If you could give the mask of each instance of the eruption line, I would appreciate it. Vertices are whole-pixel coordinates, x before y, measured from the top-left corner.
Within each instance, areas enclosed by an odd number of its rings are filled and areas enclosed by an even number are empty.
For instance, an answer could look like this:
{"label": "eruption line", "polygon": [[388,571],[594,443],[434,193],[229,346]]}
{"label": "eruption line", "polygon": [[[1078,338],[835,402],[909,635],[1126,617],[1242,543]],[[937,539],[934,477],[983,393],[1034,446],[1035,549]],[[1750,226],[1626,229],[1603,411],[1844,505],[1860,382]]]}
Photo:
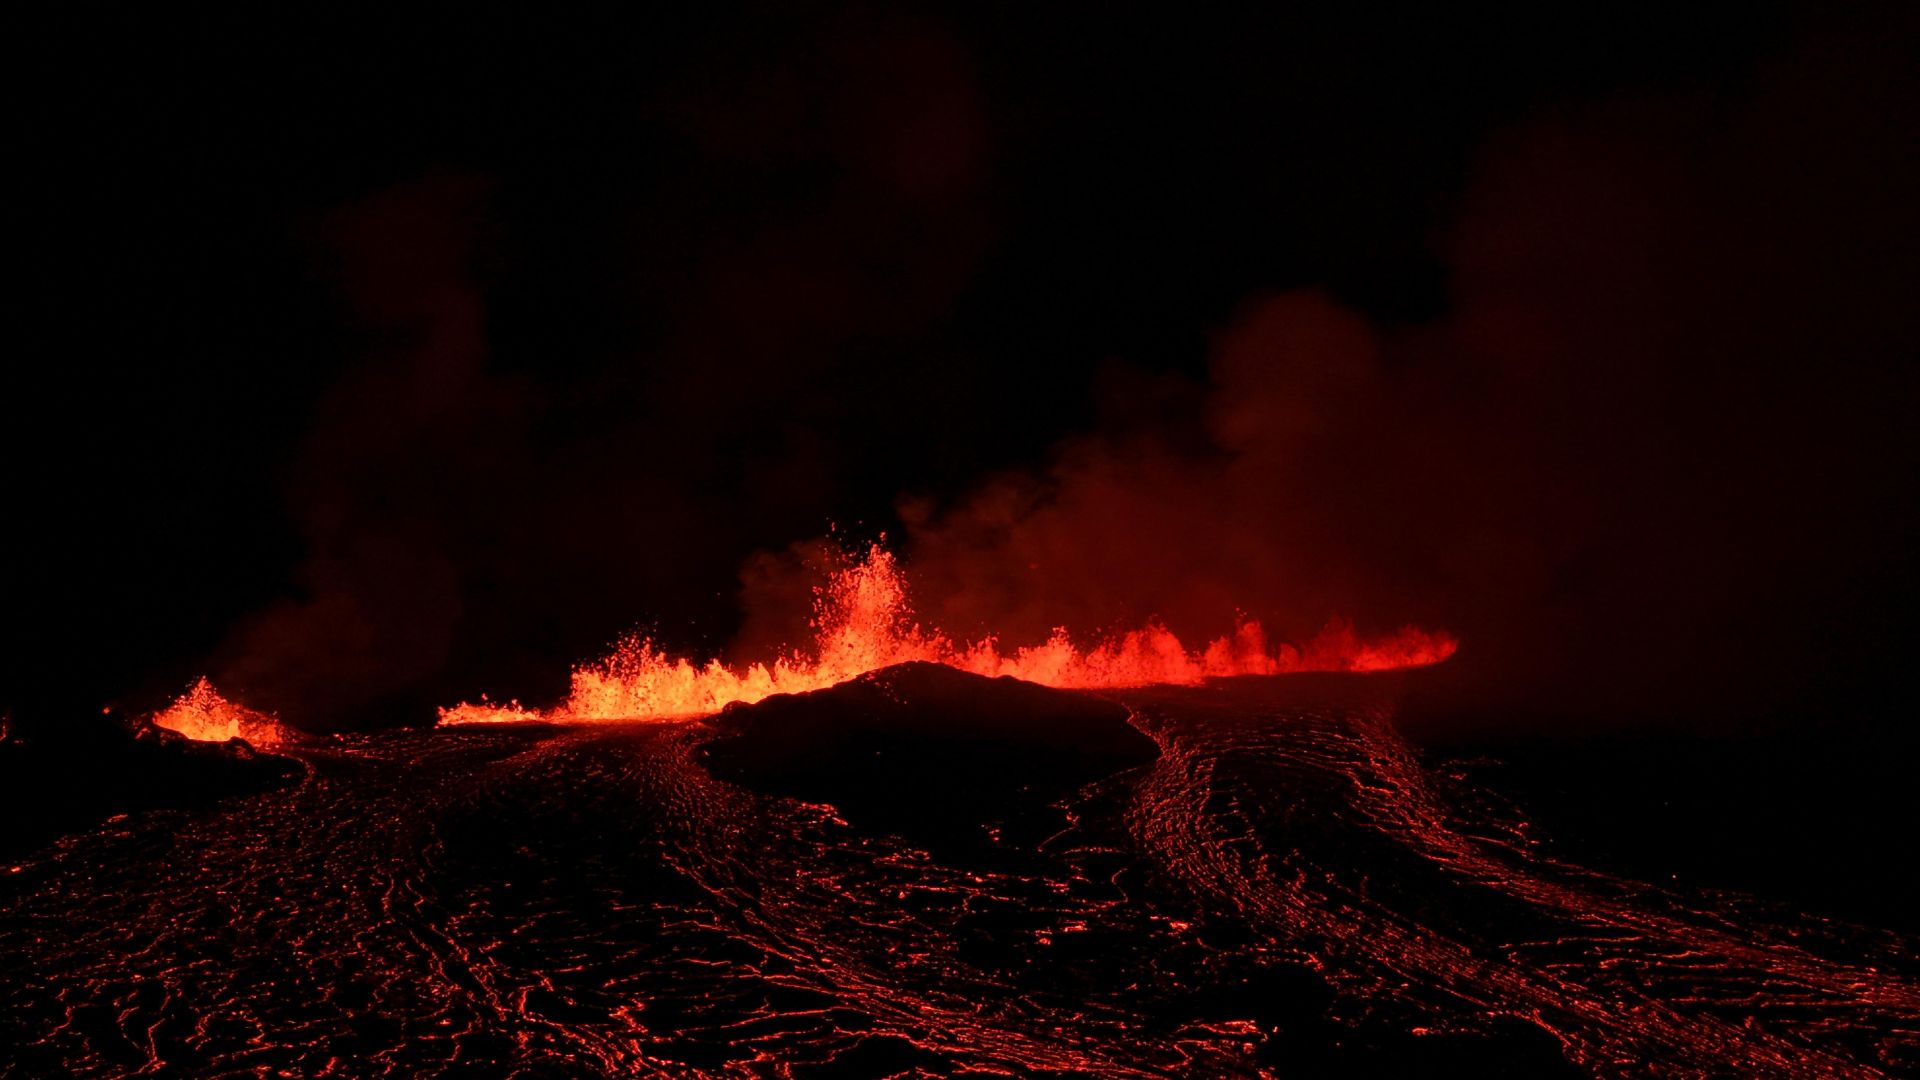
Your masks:
{"label": "eruption line", "polygon": [[1058,688],[1093,689],[1200,683],[1211,677],[1317,671],[1377,671],[1435,664],[1453,654],[1458,642],[1450,635],[1409,626],[1386,638],[1362,638],[1348,620],[1335,619],[1305,645],[1270,644],[1259,622],[1241,619],[1233,632],[1194,652],[1158,621],[1081,648],[1059,627],[1045,643],[1004,653],[993,636],[962,647],[941,631],[924,629],[912,619],[904,576],[894,556],[876,543],[857,564],[836,573],[815,593],[814,651],[738,668],[714,660],[701,664],[669,655],[644,636],[626,637],[606,658],[574,669],[568,700],[551,710],[532,710],[517,704],[465,703],[439,710],[442,725],[524,721],[582,722],[679,718],[711,714],[734,702],[753,703],[772,695],[822,689],[886,666],[913,661],[936,662],[988,677],[1009,676]]}

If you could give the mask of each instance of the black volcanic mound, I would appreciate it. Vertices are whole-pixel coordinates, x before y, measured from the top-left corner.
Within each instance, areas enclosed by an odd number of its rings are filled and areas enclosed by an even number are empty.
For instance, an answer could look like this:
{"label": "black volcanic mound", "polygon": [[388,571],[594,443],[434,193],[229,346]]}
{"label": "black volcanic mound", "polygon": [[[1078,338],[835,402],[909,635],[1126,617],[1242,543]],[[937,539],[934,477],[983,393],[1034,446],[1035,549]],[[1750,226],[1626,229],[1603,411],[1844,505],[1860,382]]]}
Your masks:
{"label": "black volcanic mound", "polygon": [[64,833],[86,829],[115,814],[158,808],[202,805],[223,797],[268,791],[300,776],[304,768],[294,759],[260,751],[238,738],[225,743],[198,742],[149,724],[131,726],[116,720],[83,717],[28,738],[0,738],[0,811],[10,825],[0,837],[0,854],[9,856],[33,849]]}
{"label": "black volcanic mound", "polygon": [[914,662],[881,669],[828,689],[728,707],[714,722],[721,732],[705,749],[706,762],[714,775],[766,792],[832,803],[857,823],[911,831],[914,825],[974,823],[1009,816],[1064,796],[1090,782],[1157,757],[1157,744],[1129,723],[1129,710],[1115,703],[1005,677],[992,679],[932,663]]}

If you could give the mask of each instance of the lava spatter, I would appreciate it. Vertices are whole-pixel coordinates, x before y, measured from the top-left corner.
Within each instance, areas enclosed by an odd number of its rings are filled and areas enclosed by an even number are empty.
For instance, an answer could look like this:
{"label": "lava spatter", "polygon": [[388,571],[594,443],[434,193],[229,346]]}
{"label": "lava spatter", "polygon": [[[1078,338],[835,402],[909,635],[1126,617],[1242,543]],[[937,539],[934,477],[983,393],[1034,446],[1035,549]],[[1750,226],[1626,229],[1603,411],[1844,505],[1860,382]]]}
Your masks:
{"label": "lava spatter", "polygon": [[283,741],[284,730],[278,720],[272,716],[235,703],[222,696],[206,678],[202,677],[174,702],[151,718],[154,725],[200,741],[223,741],[238,738],[257,745],[269,745]]}
{"label": "lava spatter", "polygon": [[670,718],[710,714],[733,702],[756,702],[772,695],[823,689],[878,669],[907,662],[931,662],[986,676],[1009,676],[1059,689],[1106,689],[1167,684],[1196,684],[1212,677],[1318,671],[1377,671],[1434,664],[1452,655],[1458,644],[1449,634],[1410,627],[1382,638],[1363,638],[1347,620],[1333,619],[1316,637],[1300,645],[1270,642],[1258,621],[1240,619],[1232,633],[1192,650],[1164,625],[1154,623],[1081,646],[1062,627],[1043,643],[1004,651],[995,637],[965,644],[914,621],[904,573],[892,553],[875,544],[857,564],[833,574],[816,593],[811,651],[739,667],[672,656],[646,637],[625,638],[606,658],[574,669],[568,700],[550,710],[467,702],[440,710],[441,724],[543,720],[570,722]]}

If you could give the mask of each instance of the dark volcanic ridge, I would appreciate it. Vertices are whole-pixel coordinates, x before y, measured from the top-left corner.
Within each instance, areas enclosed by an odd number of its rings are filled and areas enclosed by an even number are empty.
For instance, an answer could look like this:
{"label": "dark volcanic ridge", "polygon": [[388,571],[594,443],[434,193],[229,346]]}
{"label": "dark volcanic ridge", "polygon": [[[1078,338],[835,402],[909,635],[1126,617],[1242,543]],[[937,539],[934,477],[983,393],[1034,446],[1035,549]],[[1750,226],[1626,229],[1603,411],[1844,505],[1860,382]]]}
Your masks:
{"label": "dark volcanic ridge", "polygon": [[1130,709],[1113,702],[1006,677],[988,678],[934,663],[913,662],[876,670],[831,688],[729,706],[712,721],[719,733],[703,750],[704,761],[716,776],[763,792],[834,804],[854,822],[912,832],[916,826],[962,825],[1032,809],[1074,792],[1089,783],[1158,757],[1157,743],[1132,725]]}
{"label": "dark volcanic ridge", "polygon": [[202,805],[229,796],[266,792],[287,783],[304,773],[302,764],[295,759],[260,751],[239,738],[223,743],[199,742],[149,724],[131,724],[109,716],[66,725],[31,738],[0,738],[0,809],[9,825],[0,841],[0,853],[9,856],[29,851],[65,833],[86,829],[118,813]]}

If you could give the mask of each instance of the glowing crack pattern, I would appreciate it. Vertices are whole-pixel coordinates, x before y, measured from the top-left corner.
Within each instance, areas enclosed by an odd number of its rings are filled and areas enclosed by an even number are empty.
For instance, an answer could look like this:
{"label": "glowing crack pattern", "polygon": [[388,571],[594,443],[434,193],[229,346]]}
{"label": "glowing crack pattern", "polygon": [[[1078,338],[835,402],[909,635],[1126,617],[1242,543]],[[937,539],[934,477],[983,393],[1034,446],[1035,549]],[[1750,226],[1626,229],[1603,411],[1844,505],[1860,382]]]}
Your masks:
{"label": "glowing crack pattern", "polygon": [[143,814],[60,844],[0,879],[6,1007],[0,1033],[17,1075],[473,1075],[806,1075],[815,1068],[862,1074],[1284,1075],[1307,1030],[1421,1048],[1521,1029],[1577,1069],[1597,1075],[1874,1076],[1920,1066],[1920,952],[1907,937],[1798,915],[1742,898],[1658,889],[1556,862],[1513,811],[1448,768],[1423,764],[1360,679],[1317,704],[1280,679],[1119,694],[1163,751],[1158,761],[1093,784],[1045,816],[986,823],[978,848],[937,853],[823,805],[764,795],[713,779],[699,763],[706,723],[550,728],[482,727],[364,738],[298,748],[310,775],[295,787],[198,811]]}

